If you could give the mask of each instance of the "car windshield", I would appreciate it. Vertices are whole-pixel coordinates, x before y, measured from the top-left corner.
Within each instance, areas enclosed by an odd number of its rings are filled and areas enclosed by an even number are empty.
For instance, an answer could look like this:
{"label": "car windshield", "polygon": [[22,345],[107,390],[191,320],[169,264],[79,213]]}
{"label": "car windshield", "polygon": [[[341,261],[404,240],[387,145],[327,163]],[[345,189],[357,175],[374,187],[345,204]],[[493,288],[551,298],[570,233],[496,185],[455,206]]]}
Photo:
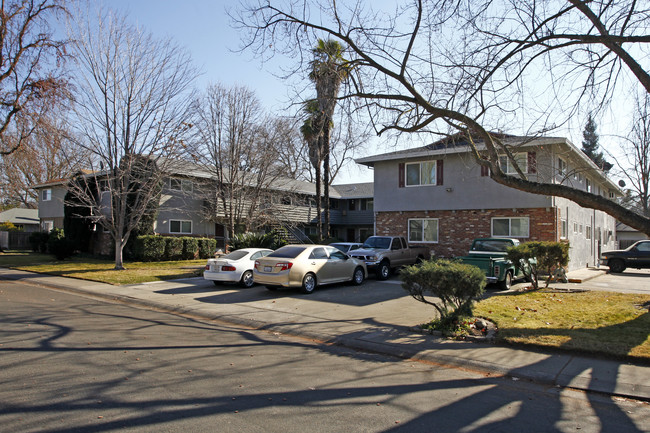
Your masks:
{"label": "car windshield", "polygon": [[390,248],[391,238],[387,237],[371,237],[366,240],[363,245],[364,248],[389,249]]}
{"label": "car windshield", "polygon": [[329,245],[338,249],[343,252],[347,252],[350,248],[350,245],[348,245],[332,243],[332,244]]}
{"label": "car windshield", "polygon": [[489,240],[476,240],[472,248],[472,251],[478,251],[501,252],[506,252],[508,248],[513,246],[512,242],[508,240],[496,240],[493,239]]}
{"label": "car windshield", "polygon": [[240,250],[237,250],[232,252],[221,257],[223,259],[235,260],[239,260],[245,257],[248,253],[248,252]]}
{"label": "car windshield", "polygon": [[296,257],[305,250],[305,247],[297,246],[286,246],[282,247],[266,256],[267,257],[290,258],[294,258]]}

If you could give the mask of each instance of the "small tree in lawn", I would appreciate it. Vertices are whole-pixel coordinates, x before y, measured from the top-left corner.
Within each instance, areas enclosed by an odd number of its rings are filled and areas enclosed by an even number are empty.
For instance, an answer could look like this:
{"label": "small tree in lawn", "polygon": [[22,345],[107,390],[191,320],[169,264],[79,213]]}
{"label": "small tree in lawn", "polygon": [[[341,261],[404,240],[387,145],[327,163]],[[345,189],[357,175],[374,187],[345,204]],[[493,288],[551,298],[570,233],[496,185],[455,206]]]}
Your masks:
{"label": "small tree in lawn", "polygon": [[540,272],[547,273],[549,277],[546,282],[546,288],[550,282],[550,277],[553,268],[559,266],[563,267],[567,265],[569,260],[569,244],[561,242],[545,242],[536,241],[532,242],[527,242],[514,247],[509,248],[507,252],[507,258],[514,263],[519,263],[522,270],[526,278],[530,280],[535,290],[539,288],[538,281]]}
{"label": "small tree in lawn", "polygon": [[[435,329],[444,330],[455,330],[462,318],[471,318],[473,304],[476,298],[482,294],[487,283],[485,275],[478,267],[461,263],[456,261],[442,260],[426,261],[419,265],[409,266],[402,269],[400,275],[402,286],[414,299],[434,307],[439,312],[439,318],[432,323]],[[439,301],[432,300],[437,297]]]}

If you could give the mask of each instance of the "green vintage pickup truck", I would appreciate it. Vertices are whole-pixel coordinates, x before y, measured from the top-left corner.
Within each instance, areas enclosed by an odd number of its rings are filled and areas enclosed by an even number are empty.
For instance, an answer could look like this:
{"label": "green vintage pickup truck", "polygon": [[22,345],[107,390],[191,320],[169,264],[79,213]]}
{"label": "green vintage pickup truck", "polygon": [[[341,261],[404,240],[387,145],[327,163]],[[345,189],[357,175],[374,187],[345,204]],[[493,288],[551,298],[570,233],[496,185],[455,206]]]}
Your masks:
{"label": "green vintage pickup truck", "polygon": [[505,258],[507,249],[511,247],[519,245],[519,240],[510,238],[479,238],[474,240],[470,249],[469,256],[457,257],[464,263],[476,266],[485,272],[489,284],[497,283],[500,288],[505,290],[511,287],[513,280],[517,279],[524,278],[524,273],[520,266],[516,266],[511,262]]}

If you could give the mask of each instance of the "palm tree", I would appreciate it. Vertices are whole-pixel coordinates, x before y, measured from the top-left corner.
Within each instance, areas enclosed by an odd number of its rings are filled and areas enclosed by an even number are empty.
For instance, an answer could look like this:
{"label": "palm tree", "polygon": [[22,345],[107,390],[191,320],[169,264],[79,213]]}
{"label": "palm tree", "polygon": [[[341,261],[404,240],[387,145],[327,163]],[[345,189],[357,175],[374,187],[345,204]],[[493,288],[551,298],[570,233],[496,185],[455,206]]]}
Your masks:
{"label": "palm tree", "polygon": [[[315,59],[311,62],[311,71],[309,75],[310,80],[315,83],[317,96],[315,100],[316,110],[312,118],[312,132],[318,132],[318,147],[323,163],[323,178],[325,210],[325,232],[318,231],[326,238],[330,238],[329,187],[331,182],[330,177],[330,132],[333,125],[333,115],[341,83],[347,76],[349,69],[349,64],[343,57],[344,47],[337,41],[328,39],[327,41],[319,39],[317,45],[312,51]],[[320,200],[320,189],[317,193],[318,200]]]}
{"label": "palm tree", "polygon": [[308,145],[310,162],[315,169],[316,189],[317,224],[319,241],[322,236],[322,222],[321,213],[322,209],[321,194],[321,169],[322,161],[321,135],[321,131],[316,126],[318,111],[318,107],[315,100],[310,100],[305,103],[304,109],[308,116],[300,129],[302,135]]}

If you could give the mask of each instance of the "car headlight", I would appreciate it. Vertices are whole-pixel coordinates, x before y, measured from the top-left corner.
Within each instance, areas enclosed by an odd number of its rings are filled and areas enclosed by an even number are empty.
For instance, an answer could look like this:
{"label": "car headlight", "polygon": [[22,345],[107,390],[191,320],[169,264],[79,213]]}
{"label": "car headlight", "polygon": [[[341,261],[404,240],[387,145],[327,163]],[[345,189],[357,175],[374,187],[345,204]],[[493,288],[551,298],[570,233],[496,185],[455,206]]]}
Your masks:
{"label": "car headlight", "polygon": [[370,256],[367,258],[371,261],[377,261],[377,256]]}

